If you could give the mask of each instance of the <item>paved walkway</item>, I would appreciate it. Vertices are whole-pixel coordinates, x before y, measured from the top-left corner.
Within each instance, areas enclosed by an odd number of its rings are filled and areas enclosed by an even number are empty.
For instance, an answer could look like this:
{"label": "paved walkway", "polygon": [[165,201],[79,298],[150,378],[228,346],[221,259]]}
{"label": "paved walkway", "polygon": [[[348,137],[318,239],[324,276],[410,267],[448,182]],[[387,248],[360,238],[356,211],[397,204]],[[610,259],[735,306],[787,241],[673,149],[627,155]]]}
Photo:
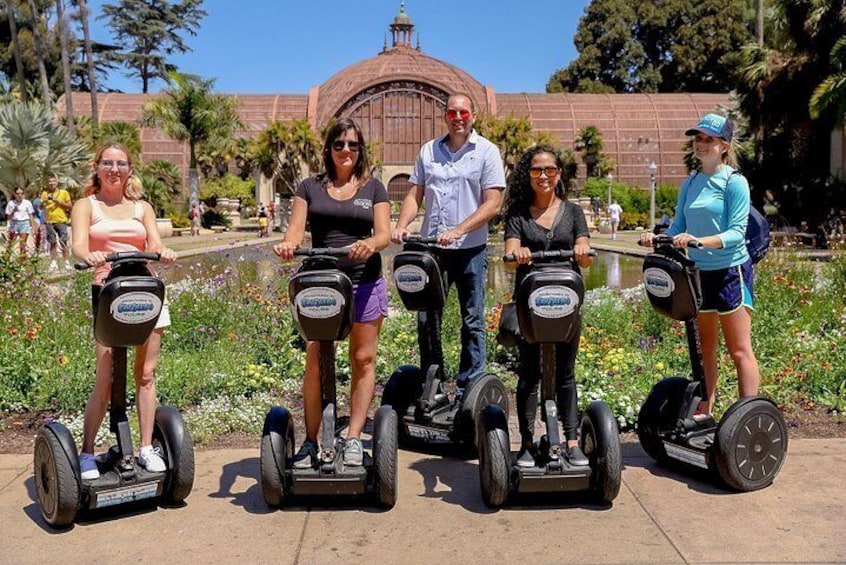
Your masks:
{"label": "paved walkway", "polygon": [[215,563],[511,563],[647,564],[670,563],[846,563],[846,491],[842,477],[846,458],[846,439],[792,441],[784,468],[772,487],[753,493],[728,493],[710,484],[657,468],[636,443],[624,444],[623,488],[611,507],[597,506],[577,497],[544,498],[536,505],[525,502],[493,512],[481,503],[477,461],[400,451],[399,498],[396,507],[388,512],[354,502],[335,507],[296,505],[274,512],[264,506],[258,481],[259,449],[198,451],[195,487],[183,509],[146,508],[130,512],[108,514],[57,533],[43,523],[34,496],[31,455],[0,455],[0,563],[113,563],[118,561],[159,563],[183,556],[186,562]]}

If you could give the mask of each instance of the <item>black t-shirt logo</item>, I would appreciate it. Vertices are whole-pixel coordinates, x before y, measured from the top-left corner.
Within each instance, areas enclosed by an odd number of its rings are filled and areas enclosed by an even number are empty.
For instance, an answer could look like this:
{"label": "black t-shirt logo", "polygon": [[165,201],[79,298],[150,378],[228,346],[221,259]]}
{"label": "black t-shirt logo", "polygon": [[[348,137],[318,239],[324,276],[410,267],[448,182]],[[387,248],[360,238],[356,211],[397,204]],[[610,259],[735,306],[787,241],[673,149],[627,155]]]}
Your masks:
{"label": "black t-shirt logo", "polygon": [[369,199],[355,199],[353,203],[355,207],[356,206],[361,207],[366,210],[366,209],[370,209],[372,205],[372,201]]}

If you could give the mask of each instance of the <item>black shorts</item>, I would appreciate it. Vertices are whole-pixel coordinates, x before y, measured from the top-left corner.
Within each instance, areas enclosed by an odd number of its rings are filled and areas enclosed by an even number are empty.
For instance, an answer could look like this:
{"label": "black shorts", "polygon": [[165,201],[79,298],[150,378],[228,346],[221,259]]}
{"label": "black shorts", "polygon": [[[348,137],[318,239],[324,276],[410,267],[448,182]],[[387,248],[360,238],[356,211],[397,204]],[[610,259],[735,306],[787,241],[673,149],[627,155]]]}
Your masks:
{"label": "black shorts", "polygon": [[710,271],[700,271],[700,277],[703,299],[702,306],[699,312],[717,312],[721,314],[729,314],[744,306],[753,311],[753,293],[754,273],[750,259],[743,264],[725,269],[721,269]]}

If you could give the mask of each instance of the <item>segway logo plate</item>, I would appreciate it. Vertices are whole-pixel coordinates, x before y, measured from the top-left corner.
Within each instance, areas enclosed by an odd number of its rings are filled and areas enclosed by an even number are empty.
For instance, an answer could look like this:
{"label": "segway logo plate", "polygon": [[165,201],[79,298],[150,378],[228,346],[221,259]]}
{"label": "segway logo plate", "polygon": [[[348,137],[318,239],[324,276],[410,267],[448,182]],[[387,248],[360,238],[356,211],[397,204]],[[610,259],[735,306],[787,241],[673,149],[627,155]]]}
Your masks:
{"label": "segway logo plate", "polygon": [[297,295],[295,301],[298,315],[306,318],[315,319],[321,319],[330,318],[336,316],[340,313],[342,307],[345,303],[344,297],[337,291],[331,288],[319,287],[315,287],[301,290]]}
{"label": "segway logo plate", "polygon": [[645,269],[643,273],[643,278],[646,291],[651,295],[660,298],[666,298],[670,296],[674,289],[674,282],[670,274],[660,269],[654,267]]}
{"label": "segway logo plate", "polygon": [[145,292],[131,292],[119,296],[114,299],[110,306],[110,314],[113,319],[124,324],[136,325],[145,323],[158,317],[162,308],[162,302],[157,295]]}
{"label": "segway logo plate", "polygon": [[118,505],[126,503],[155,497],[159,495],[159,482],[153,482],[137,486],[128,487],[110,491],[98,492],[93,507],[100,508]]}
{"label": "segway logo plate", "polygon": [[579,296],[576,291],[566,286],[558,285],[547,285],[537,289],[530,294],[528,303],[529,307],[533,314],[539,317],[549,319],[564,318],[572,314],[579,305]]}
{"label": "segway logo plate", "polygon": [[425,288],[428,278],[425,271],[420,267],[413,265],[404,265],[395,270],[394,275],[395,286],[401,291],[409,293],[416,293],[421,291]]}
{"label": "segway logo plate", "polygon": [[451,441],[448,432],[417,425],[408,424],[407,429],[408,435],[412,437],[435,443],[448,443]]}

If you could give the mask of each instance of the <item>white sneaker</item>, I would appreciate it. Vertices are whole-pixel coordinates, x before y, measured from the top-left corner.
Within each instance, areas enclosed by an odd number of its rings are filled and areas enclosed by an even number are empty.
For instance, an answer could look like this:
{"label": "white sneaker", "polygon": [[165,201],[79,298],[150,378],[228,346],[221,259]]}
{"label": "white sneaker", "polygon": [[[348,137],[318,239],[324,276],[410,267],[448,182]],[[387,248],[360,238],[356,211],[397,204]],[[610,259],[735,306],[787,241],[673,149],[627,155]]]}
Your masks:
{"label": "white sneaker", "polygon": [[167,466],[161,457],[159,448],[155,449],[150,445],[140,447],[138,458],[139,464],[150,472],[163,472],[167,470]]}
{"label": "white sneaker", "polygon": [[48,270],[51,271],[57,271],[58,269],[58,265],[56,260],[52,260],[49,265]]}
{"label": "white sneaker", "polygon": [[96,462],[95,454],[85,453],[80,453],[79,458],[79,465],[81,473],[81,478],[84,480],[94,480],[99,479],[100,475]]}
{"label": "white sneaker", "polygon": [[73,268],[73,266],[70,260],[66,259],[64,262],[64,268],[67,270],[72,270]]}

